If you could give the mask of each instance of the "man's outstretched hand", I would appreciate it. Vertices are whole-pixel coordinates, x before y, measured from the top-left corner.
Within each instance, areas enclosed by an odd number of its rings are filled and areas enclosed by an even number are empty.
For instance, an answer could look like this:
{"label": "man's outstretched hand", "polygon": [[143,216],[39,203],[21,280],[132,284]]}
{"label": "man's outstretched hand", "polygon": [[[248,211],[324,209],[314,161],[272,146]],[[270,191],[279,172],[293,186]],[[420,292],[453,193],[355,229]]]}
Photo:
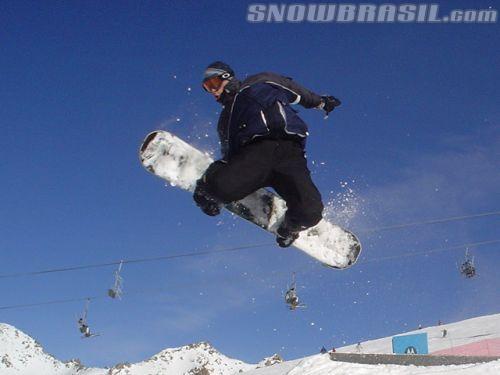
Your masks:
{"label": "man's outstretched hand", "polygon": [[322,101],[319,107],[321,109],[325,111],[327,117],[336,107],[338,107],[341,103],[341,101],[333,96],[322,96]]}

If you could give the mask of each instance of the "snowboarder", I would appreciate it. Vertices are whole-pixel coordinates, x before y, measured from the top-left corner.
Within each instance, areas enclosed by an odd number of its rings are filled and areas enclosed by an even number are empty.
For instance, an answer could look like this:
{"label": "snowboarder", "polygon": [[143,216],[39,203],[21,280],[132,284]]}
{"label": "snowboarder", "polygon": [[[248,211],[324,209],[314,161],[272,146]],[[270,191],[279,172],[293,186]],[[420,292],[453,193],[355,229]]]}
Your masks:
{"label": "snowboarder", "polygon": [[223,205],[243,198],[262,187],[271,187],[286,201],[287,209],[284,219],[277,231],[277,244],[282,247],[289,247],[298,236],[299,232],[315,225],[321,220],[323,208],[320,193],[312,181],[305,157],[305,143],[307,135],[307,125],[290,105],[299,104],[306,108],[317,108],[325,111],[327,115],[342,103],[333,96],[320,96],[301,86],[289,78],[273,73],[265,72],[250,76],[242,82],[235,78],[234,72],[228,64],[218,61],[209,65],[204,73],[202,85],[222,106],[217,129],[221,145],[222,159],[212,163],[197,184],[194,194],[194,200],[204,213],[211,216],[218,215]]}

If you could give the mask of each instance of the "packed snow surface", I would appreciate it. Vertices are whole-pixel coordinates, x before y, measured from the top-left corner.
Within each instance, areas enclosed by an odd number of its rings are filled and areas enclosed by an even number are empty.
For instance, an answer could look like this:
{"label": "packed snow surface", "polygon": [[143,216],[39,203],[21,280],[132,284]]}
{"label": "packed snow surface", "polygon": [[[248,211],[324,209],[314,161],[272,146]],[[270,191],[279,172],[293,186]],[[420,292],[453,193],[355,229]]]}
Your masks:
{"label": "packed snow surface", "polygon": [[[442,351],[485,340],[500,339],[500,314],[491,315],[474,318],[458,322],[438,325],[430,327],[426,327],[405,333],[406,334],[422,333],[426,332],[428,336],[429,353],[433,353]],[[392,354],[392,337],[388,337],[370,341],[362,342],[360,347],[356,344],[347,346],[337,349],[337,352],[350,353],[355,353],[360,352],[366,354]],[[447,332],[444,336],[443,331]]]}
{"label": "packed snow surface", "polygon": [[[88,368],[77,361],[62,362],[45,352],[35,340],[9,324],[0,324],[0,375],[18,374],[29,375],[207,375],[215,374],[226,375],[238,374],[259,375],[276,375],[280,374],[297,375],[301,374],[308,375],[366,375],[370,374],[417,375],[421,374],[486,375],[500,374],[500,360],[484,363],[450,366],[416,367],[418,366],[374,365],[330,361],[329,354],[320,354],[285,362],[277,355],[265,359],[258,364],[250,364],[227,357],[219,352],[209,344],[204,342],[171,349],[166,349],[146,360],[135,364],[119,364],[110,369]],[[442,330],[446,329],[449,335],[455,338],[458,345],[468,344],[485,339],[494,339],[500,337],[500,314],[496,314],[433,327],[423,328],[416,332],[428,332],[430,352],[446,349],[453,342],[442,337]],[[389,345],[391,337],[361,343],[361,350],[357,344],[337,349],[337,352],[390,353]]]}
{"label": "packed snow surface", "polygon": [[390,375],[404,375],[437,374],[441,375],[445,374],[454,375],[496,375],[500,374],[500,361],[490,362],[490,363],[455,366],[440,366],[424,367],[408,366],[386,365],[375,365],[357,364],[331,361],[327,355],[316,355],[299,360],[286,362],[267,368],[259,369],[245,372],[245,375],[351,375],[373,375],[377,374]]}

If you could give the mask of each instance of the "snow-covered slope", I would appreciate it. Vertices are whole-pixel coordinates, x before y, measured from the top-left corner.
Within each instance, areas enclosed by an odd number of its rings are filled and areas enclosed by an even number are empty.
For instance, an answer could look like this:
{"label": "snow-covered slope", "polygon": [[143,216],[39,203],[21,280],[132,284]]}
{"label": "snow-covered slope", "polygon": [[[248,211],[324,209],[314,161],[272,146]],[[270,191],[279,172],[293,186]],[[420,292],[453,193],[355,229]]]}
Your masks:
{"label": "snow-covered slope", "polygon": [[99,373],[89,369],[83,371],[83,367],[76,361],[72,361],[63,363],[44,351],[40,344],[29,336],[9,325],[0,323],[0,374],[4,375],[17,374],[33,374],[70,375],[78,373],[78,374],[93,375]]}
{"label": "snow-covered slope", "polygon": [[190,345],[172,349],[166,349],[147,360],[136,364],[118,366],[113,369],[112,375],[125,374],[135,375],[152,374],[185,374],[194,375],[198,374],[202,375],[215,374],[234,374],[255,368],[257,366],[247,364],[241,361],[229,358],[223,355],[206,342]]}
{"label": "snow-covered slope", "polygon": [[77,361],[62,362],[45,352],[41,346],[32,338],[14,327],[7,324],[0,324],[0,375],[7,375],[101,375],[160,375],[164,374],[181,375],[209,375],[213,374],[222,375],[236,374],[259,367],[264,367],[281,361],[278,355],[265,359],[259,364],[248,364],[238,360],[232,359],[220,353],[208,343],[204,342],[172,349],[165,349],[147,360],[134,364],[119,364],[110,369],[86,368]]}
{"label": "snow-covered slope", "polygon": [[[426,332],[428,335],[429,353],[441,352],[444,350],[459,347],[465,345],[474,343],[485,340],[500,339],[500,314],[494,314],[470,319],[459,322],[428,327],[405,333],[405,334],[420,333]],[[380,339],[363,342],[361,342],[361,347],[357,347],[357,344],[347,346],[337,349],[337,352],[353,353],[360,352],[367,354],[369,353],[388,354],[392,353],[392,336]],[[446,334],[443,338],[443,330],[446,330]]]}
{"label": "snow-covered slope", "polygon": [[[232,375],[241,373],[252,375],[302,374],[307,375],[347,374],[351,375],[372,374],[415,375],[432,373],[466,375],[500,375],[500,361],[473,365],[424,367],[385,365],[372,365],[345,363],[331,361],[328,355],[317,355],[281,363],[282,359],[276,355],[268,358],[256,365],[229,358],[220,353],[209,344],[205,342],[162,351],[149,359],[135,364],[120,364],[110,369],[86,368],[76,361],[62,362],[44,352],[43,348],[32,338],[10,325],[0,323],[0,375],[165,375],[209,375],[213,374]],[[427,332],[429,336],[429,352],[440,352],[452,346],[461,346],[484,340],[500,340],[500,314],[496,314],[433,327],[423,328],[414,332]],[[391,353],[391,337],[361,343],[361,348],[353,345],[337,349],[338,352]],[[442,337],[444,328],[447,332],[446,337]]]}
{"label": "snow-covered slope", "polygon": [[500,361],[480,364],[472,364],[456,366],[442,366],[424,367],[408,366],[386,365],[376,365],[358,364],[332,361],[327,354],[322,355],[320,354],[301,359],[283,363],[268,368],[252,370],[243,374],[246,375],[334,375],[383,375],[387,374],[394,375],[427,375],[431,374],[448,375],[496,375],[500,374]]}
{"label": "snow-covered slope", "polygon": [[[493,362],[481,364],[471,364],[455,366],[441,366],[423,367],[409,366],[356,364],[331,361],[328,355],[319,354],[287,362],[263,369],[256,369],[245,373],[245,375],[328,375],[332,374],[353,375],[370,375],[381,374],[404,375],[436,374],[451,375],[500,375],[500,360]],[[402,334],[420,333],[427,332],[429,340],[429,353],[440,353],[445,350],[475,343],[486,340],[493,341],[500,339],[500,313],[432,327],[426,327],[415,331],[407,332]],[[393,336],[364,342],[359,346],[355,344],[336,349],[337,352],[371,354],[392,354],[392,337]],[[443,338],[443,330],[446,330],[446,336]]]}

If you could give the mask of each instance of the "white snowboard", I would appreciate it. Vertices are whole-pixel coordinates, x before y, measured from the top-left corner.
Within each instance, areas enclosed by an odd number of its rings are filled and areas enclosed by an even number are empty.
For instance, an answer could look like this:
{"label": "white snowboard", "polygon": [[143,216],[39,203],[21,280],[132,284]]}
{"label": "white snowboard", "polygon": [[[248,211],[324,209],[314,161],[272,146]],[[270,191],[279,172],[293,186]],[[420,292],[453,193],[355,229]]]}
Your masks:
{"label": "white snowboard", "polygon": [[[167,131],[158,130],[151,133],[146,137],[140,149],[140,160],[144,167],[150,172],[163,179],[172,185],[193,192],[198,180],[213,160],[209,155],[200,151]],[[326,265],[334,268],[343,269],[353,265],[356,261],[361,251],[361,244],[354,234],[323,219],[317,225],[302,232],[297,240],[292,245]],[[225,205],[228,210],[274,234],[282,221],[286,210],[286,204],[279,196],[265,189],[260,189],[240,201]]]}

